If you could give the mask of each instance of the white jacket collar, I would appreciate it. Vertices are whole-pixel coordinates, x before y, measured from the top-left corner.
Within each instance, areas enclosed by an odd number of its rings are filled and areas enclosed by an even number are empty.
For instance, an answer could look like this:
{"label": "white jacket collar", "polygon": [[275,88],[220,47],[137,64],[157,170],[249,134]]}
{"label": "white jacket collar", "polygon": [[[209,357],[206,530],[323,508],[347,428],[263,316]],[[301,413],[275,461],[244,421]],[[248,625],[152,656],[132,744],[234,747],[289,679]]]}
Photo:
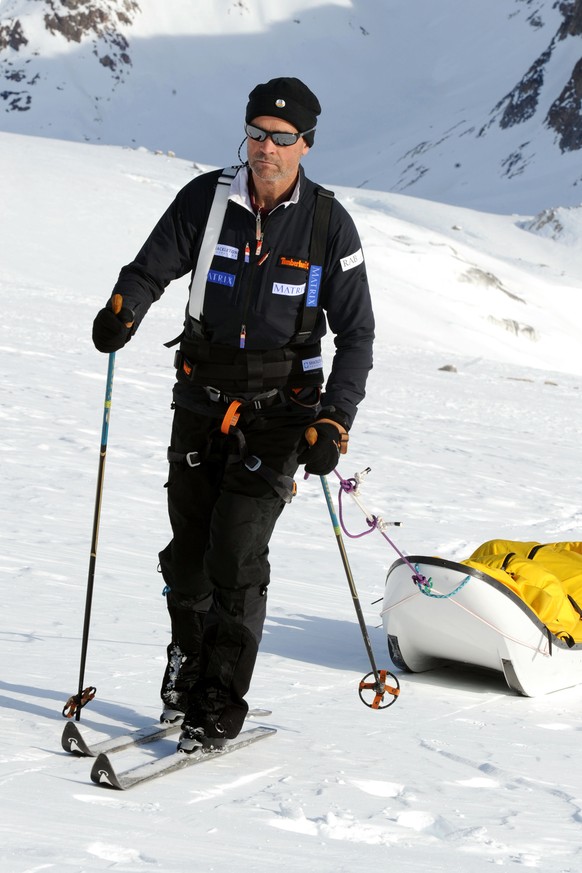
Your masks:
{"label": "white jacket collar", "polygon": [[[250,170],[245,164],[240,170],[234,178],[230,186],[229,199],[230,200],[242,206],[254,214],[251,202],[248,185],[248,177]],[[300,174],[299,176],[296,185],[291,196],[288,200],[277,205],[287,207],[287,206],[295,204],[299,201],[300,189]]]}

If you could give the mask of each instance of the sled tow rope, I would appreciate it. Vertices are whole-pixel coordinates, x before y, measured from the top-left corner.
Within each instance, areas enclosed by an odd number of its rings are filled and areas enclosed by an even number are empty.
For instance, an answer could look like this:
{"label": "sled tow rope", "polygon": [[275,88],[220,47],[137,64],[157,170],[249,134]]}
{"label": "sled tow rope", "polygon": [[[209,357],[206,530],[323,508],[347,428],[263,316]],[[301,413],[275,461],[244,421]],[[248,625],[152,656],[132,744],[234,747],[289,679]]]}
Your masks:
{"label": "sled tow rope", "polygon": [[[414,566],[388,536],[385,529],[389,526],[401,526],[401,521],[386,522],[381,517],[371,514],[364,506],[359,496],[359,490],[362,479],[371,472],[371,468],[367,468],[350,479],[344,479],[335,469],[334,472],[340,481],[338,503],[341,528],[346,535],[351,538],[360,538],[370,533],[374,530],[378,530],[383,537],[399,556],[412,572],[412,580],[422,593],[429,593],[432,587],[431,581],[419,572],[419,568]],[[364,514],[369,528],[357,534],[353,534],[348,531],[343,520],[343,510],[342,497],[343,493],[349,494]]]}

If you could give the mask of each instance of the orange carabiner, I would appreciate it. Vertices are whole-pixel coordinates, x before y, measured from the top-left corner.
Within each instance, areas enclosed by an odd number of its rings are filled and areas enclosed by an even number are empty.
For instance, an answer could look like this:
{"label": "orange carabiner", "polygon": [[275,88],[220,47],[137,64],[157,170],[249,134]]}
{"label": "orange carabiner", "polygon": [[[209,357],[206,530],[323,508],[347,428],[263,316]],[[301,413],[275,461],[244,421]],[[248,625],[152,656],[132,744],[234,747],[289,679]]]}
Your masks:
{"label": "orange carabiner", "polygon": [[230,404],[221,423],[220,429],[222,433],[229,434],[232,427],[235,427],[239,419],[240,415],[237,411],[241,404],[239,400],[233,400]]}

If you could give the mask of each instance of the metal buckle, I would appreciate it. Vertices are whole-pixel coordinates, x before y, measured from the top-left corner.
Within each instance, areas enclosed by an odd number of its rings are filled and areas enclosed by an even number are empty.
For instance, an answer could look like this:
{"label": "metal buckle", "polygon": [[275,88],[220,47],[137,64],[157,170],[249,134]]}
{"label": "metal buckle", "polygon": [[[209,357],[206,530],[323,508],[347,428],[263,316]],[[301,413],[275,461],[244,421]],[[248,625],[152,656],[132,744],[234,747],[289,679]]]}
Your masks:
{"label": "metal buckle", "polygon": [[216,402],[220,401],[223,396],[220,390],[211,386],[204,386],[204,390],[211,401]]}
{"label": "metal buckle", "polygon": [[188,465],[192,468],[197,466],[201,463],[198,451],[192,451],[185,454],[185,460]]}
{"label": "metal buckle", "polygon": [[256,456],[248,456],[245,460],[245,465],[248,470],[252,472],[256,472],[260,467],[262,463],[261,459]]}

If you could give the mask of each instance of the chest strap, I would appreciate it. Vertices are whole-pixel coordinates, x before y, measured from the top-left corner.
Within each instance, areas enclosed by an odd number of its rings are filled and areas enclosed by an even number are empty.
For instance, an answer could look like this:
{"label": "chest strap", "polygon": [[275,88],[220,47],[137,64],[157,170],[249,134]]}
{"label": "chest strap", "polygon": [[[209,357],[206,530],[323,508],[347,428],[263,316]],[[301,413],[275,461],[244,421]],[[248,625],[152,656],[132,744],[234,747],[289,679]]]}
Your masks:
{"label": "chest strap", "polygon": [[[316,202],[310,242],[309,255],[310,265],[300,326],[293,340],[294,343],[305,343],[313,333],[319,311],[319,296],[325,258],[331,207],[335,193],[319,186],[316,190]],[[215,253],[227,206],[231,183],[240,168],[233,166],[224,169],[217,183],[201,246],[196,268],[191,282],[188,312],[195,324],[198,334],[202,335],[201,322],[208,274]]]}
{"label": "chest strap", "polygon": [[319,186],[316,190],[316,202],[310,242],[309,259],[310,264],[301,321],[298,332],[294,338],[293,343],[305,343],[310,337],[314,329],[319,311],[319,296],[327,245],[327,241],[332,202],[334,198],[334,193]]}
{"label": "chest strap", "polygon": [[240,168],[233,166],[224,169],[217,182],[212,205],[209,213],[197,263],[190,287],[189,314],[196,323],[200,324],[203,310],[205,291],[208,273],[215,253],[227,206],[231,183]]}

